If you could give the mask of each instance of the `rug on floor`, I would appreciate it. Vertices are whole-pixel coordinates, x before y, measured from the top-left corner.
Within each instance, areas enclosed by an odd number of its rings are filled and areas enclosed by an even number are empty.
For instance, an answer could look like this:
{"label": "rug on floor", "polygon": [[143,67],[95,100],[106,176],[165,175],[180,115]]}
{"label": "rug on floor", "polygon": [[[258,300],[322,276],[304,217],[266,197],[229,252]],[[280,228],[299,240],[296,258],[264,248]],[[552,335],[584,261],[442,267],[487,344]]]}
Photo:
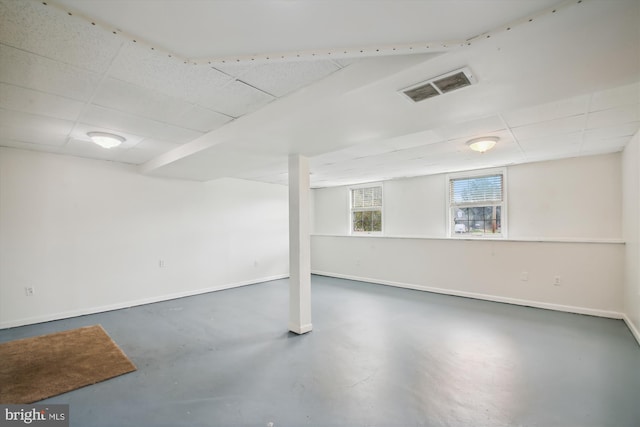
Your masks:
{"label": "rug on floor", "polygon": [[81,328],[29,338],[16,340],[0,344],[0,404],[27,404],[93,384],[136,370],[135,366],[99,324]]}

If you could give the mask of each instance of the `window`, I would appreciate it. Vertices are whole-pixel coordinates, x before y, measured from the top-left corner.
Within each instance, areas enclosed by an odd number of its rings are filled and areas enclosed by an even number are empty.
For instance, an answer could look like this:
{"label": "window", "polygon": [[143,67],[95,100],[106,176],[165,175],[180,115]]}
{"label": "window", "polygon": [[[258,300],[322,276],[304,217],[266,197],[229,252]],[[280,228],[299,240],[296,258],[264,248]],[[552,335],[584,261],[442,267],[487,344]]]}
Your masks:
{"label": "window", "polygon": [[485,171],[485,174],[476,174],[463,176],[459,175],[449,178],[450,235],[455,236],[488,237],[502,237],[505,233],[505,206],[504,199],[505,175],[503,171],[491,173]]}
{"label": "window", "polygon": [[353,188],[350,190],[351,194],[351,233],[382,233],[382,185]]}

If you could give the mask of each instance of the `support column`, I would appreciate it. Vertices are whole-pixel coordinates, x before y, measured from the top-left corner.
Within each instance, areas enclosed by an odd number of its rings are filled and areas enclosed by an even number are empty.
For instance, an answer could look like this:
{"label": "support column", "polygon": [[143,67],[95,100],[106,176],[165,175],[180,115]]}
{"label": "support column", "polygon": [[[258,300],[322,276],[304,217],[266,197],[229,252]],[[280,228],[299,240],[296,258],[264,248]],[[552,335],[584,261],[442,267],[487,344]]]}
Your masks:
{"label": "support column", "polygon": [[309,176],[309,164],[307,158],[299,155],[290,155],[289,160],[289,248],[290,253],[289,304],[289,330],[298,334],[303,334],[312,331],[311,314],[311,305],[310,284],[311,280],[310,257],[310,199]]}

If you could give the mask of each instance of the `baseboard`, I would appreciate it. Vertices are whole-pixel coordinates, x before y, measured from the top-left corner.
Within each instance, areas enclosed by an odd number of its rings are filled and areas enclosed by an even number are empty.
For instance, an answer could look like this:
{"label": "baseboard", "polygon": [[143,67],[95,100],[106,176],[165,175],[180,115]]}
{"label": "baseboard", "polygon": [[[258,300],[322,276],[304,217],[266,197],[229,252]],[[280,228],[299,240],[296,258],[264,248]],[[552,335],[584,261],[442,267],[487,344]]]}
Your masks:
{"label": "baseboard", "polygon": [[639,346],[640,344],[640,332],[636,327],[629,317],[625,314],[624,313],[623,318],[623,319],[630,330],[632,334],[638,343]]}
{"label": "baseboard", "polygon": [[623,319],[624,314],[618,312],[589,308],[550,303],[485,294],[442,288],[418,285],[349,275],[312,270],[312,274],[378,284],[428,292],[476,299],[545,309],[601,317],[617,319]]}
{"label": "baseboard", "polygon": [[289,274],[283,274],[229,284],[218,286],[158,296],[136,300],[117,303],[108,305],[68,311],[27,318],[18,319],[0,323],[0,329],[3,329],[27,325],[93,314],[105,312],[137,306],[160,302],[192,296],[255,284],[270,281],[288,278]]}

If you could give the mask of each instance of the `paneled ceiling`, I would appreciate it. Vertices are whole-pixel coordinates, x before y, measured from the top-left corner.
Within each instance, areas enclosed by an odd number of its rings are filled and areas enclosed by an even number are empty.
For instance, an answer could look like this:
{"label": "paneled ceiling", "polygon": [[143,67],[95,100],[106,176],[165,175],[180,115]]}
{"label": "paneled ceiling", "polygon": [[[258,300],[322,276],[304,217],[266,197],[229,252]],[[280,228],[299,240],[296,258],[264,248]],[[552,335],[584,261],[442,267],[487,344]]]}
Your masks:
{"label": "paneled ceiling", "polygon": [[[310,157],[313,187],[321,187],[620,151],[640,127],[640,3],[636,0],[474,0],[371,0],[248,0],[242,1],[136,0],[0,0],[0,145],[139,165],[139,173],[202,181],[228,176],[286,185],[288,154],[297,153]],[[474,85],[416,103],[399,93],[402,89],[466,66],[476,80]],[[127,138],[122,146],[106,150],[89,142],[89,131],[112,132]],[[480,135],[500,137],[495,149],[483,154],[471,152],[465,142]]]}

